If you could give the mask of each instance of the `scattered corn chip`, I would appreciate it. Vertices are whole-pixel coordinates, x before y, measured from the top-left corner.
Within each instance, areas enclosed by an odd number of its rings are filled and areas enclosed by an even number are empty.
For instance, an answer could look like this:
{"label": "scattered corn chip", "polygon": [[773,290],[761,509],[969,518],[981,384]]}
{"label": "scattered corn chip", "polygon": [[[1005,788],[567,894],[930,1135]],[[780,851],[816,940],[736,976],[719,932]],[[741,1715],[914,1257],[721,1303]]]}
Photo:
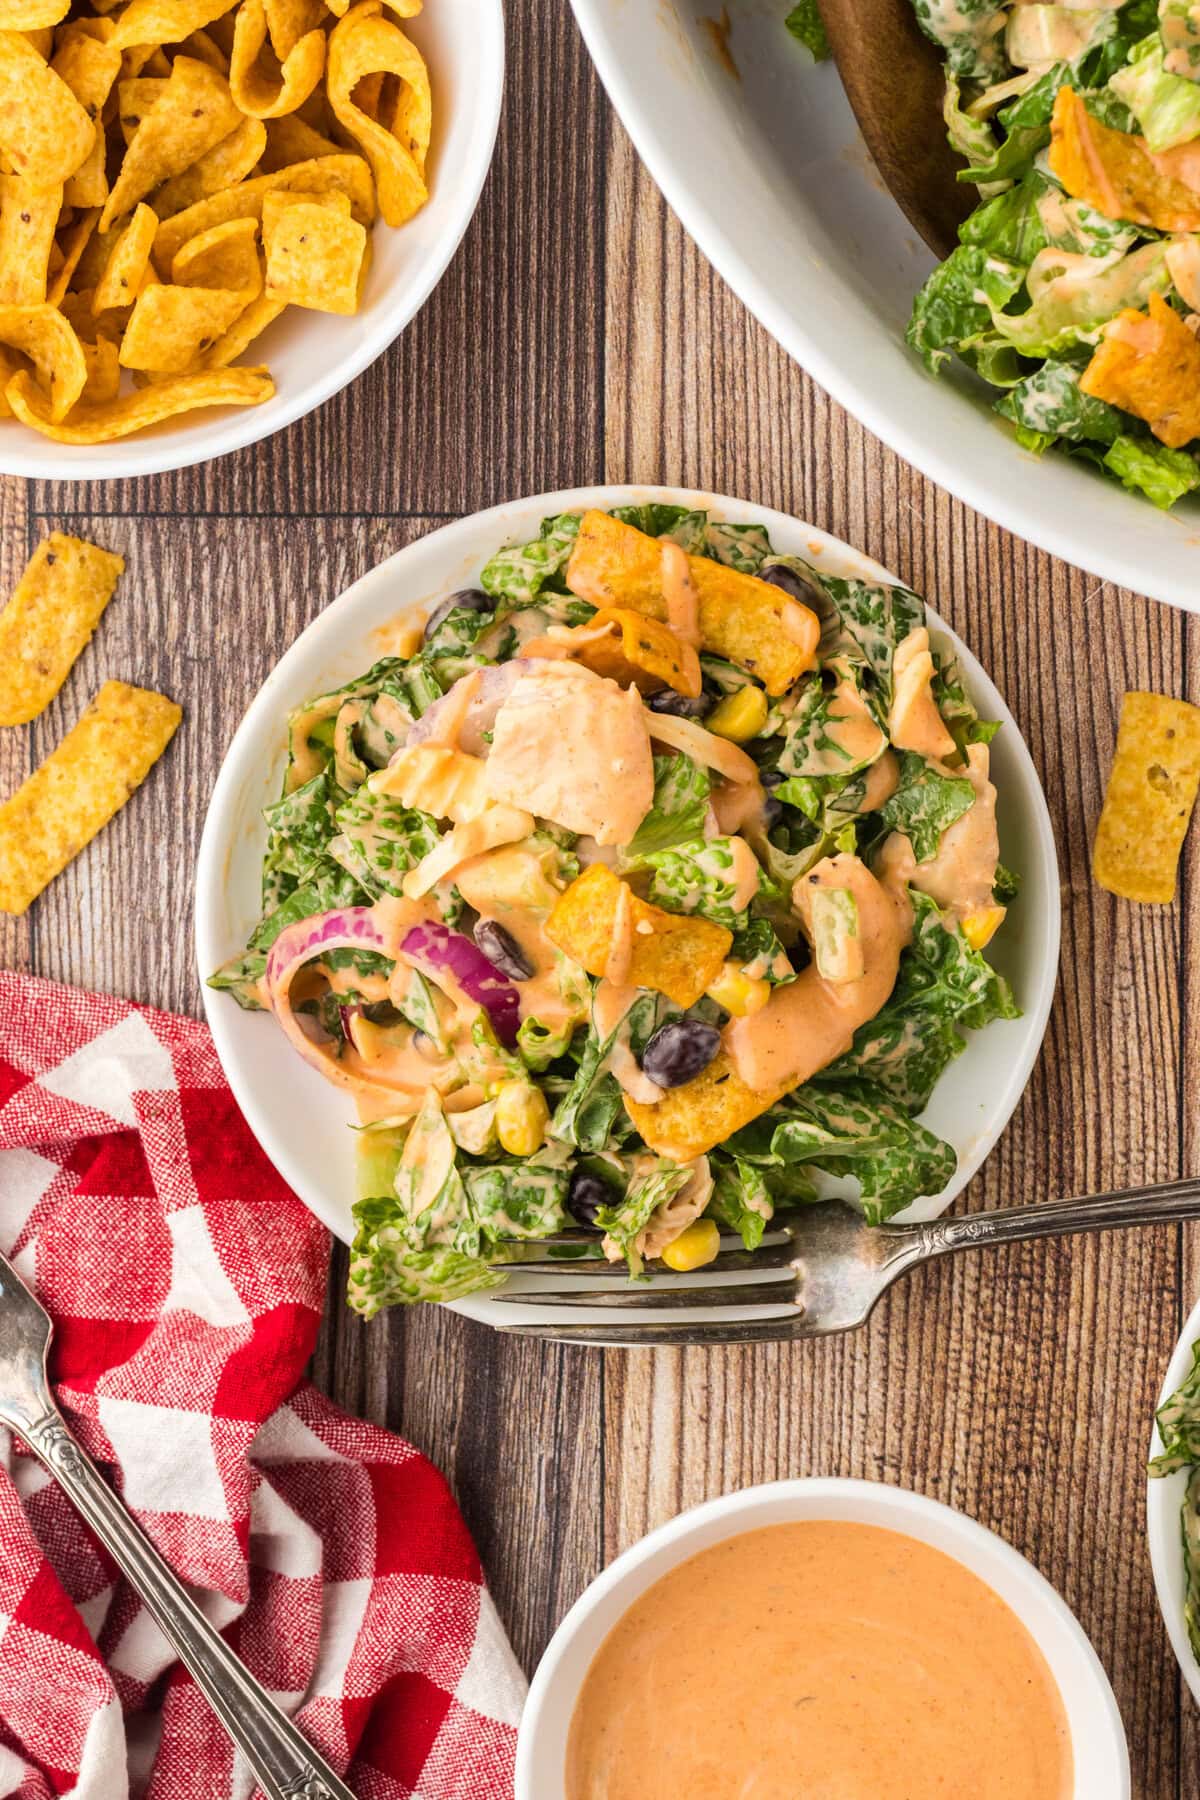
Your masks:
{"label": "scattered corn chip", "polygon": [[[1171,150],[1153,157],[1143,138],[1108,127],[1090,113],[1080,95],[1065,85],[1058,90],[1051,124],[1050,169],[1072,197],[1082,199],[1109,218],[1122,219],[1168,231],[1192,231],[1200,228],[1200,195],[1186,177],[1188,166]],[[1183,144],[1179,149],[1189,151],[1193,146]]]}
{"label": "scattered corn chip", "polygon": [[569,647],[570,656],[594,672],[627,685],[631,682],[644,692],[652,692],[667,686],[693,698],[701,692],[701,674],[698,656],[692,646],[683,642],[670,627],[639,612],[620,608],[602,609],[588,624],[579,628],[577,646]]}
{"label": "scattered corn chip", "polygon": [[[771,696],[783,693],[815,660],[820,632],[817,616],[770,584],[707,558],[688,556],[689,571],[697,593],[701,646],[752,672]],[[665,620],[660,542],[598,510],[585,514],[566,573],[570,589],[600,608],[630,609],[657,620]]]}
{"label": "scattered corn chip", "polygon": [[165,43],[175,43],[208,26],[233,8],[238,0],[132,0],[118,21],[113,41],[120,49],[143,45],[160,46]]}
{"label": "scattered corn chip", "polygon": [[261,294],[248,305],[231,326],[204,357],[204,368],[209,369],[225,368],[244,352],[248,347],[284,311],[285,303]]}
{"label": "scattered corn chip", "polygon": [[0,30],[28,32],[38,31],[53,27],[65,18],[70,6],[70,0],[0,0]]}
{"label": "scattered corn chip", "polygon": [[1200,343],[1168,302],[1157,294],[1150,295],[1148,315],[1131,310],[1122,312],[1109,326],[1080,381],[1082,392],[1120,407],[1145,421],[1158,439],[1169,447],[1180,448],[1200,434]]}
{"label": "scattered corn chip", "polygon": [[23,34],[0,30],[0,147],[14,171],[40,188],[58,189],[74,174],[92,151],[97,129],[66,83],[50,68]]}
{"label": "scattered corn chip", "polygon": [[661,1100],[651,1105],[625,1098],[626,1111],[638,1132],[650,1148],[679,1161],[689,1161],[726,1141],[738,1129],[763,1113],[796,1084],[791,1083],[766,1090],[751,1089],[739,1078],[725,1052],[721,1051],[698,1077],[664,1092]]}
{"label": "scattered corn chip", "polygon": [[55,531],[39,545],[6,606],[0,612],[0,726],[20,725],[38,716],[57,694],[78,657],[90,639],[125,567],[123,558],[79,539]]}
{"label": "scattered corn chip", "polygon": [[661,992],[683,1008],[694,1004],[719,976],[733,940],[730,931],[696,915],[674,914],[642,900],[604,864],[594,863],[568,886],[555,906],[544,928],[550,941],[595,977],[606,974],[623,890],[628,894],[631,924],[628,984]]}
{"label": "scattered corn chip", "polygon": [[193,165],[162,185],[153,195],[154,209],[161,220],[182,211],[211,195],[233,187],[245,179],[260,161],[267,141],[266,127],[257,119],[242,119],[229,135],[198,159]]}
{"label": "scattered corn chip", "polygon": [[[120,68],[120,52],[107,41],[111,28],[106,21],[77,21],[60,31],[51,69],[67,85],[91,121],[99,121]],[[66,181],[63,197],[67,206],[102,207],[107,199],[106,142],[103,129],[97,129],[90,152]],[[93,28],[100,25],[102,34],[97,36]]]}
{"label": "scattered corn chip", "polygon": [[219,405],[258,405],[275,394],[274,383],[265,369],[240,367],[187,374],[99,405],[77,404],[67,421],[56,420],[28,374],[19,373],[11,379],[5,391],[8,404],[16,416],[44,436],[63,443],[82,445],[111,441],[190,410]]}
{"label": "scattered corn chip", "polygon": [[[45,303],[31,307],[0,306],[0,342],[28,356],[35,369],[49,421],[56,424],[63,419],[79,397],[86,379],[86,365],[80,342],[61,311]],[[31,382],[31,392],[37,393]]]}
{"label": "scattered corn chip", "polygon": [[278,210],[269,225],[264,211],[264,246],[266,254],[266,294],[270,299],[332,313],[351,314],[357,312],[366,266],[368,239],[366,229],[352,218],[344,217],[317,201],[302,198]]}
{"label": "scattered corn chip", "polygon": [[241,218],[216,226],[190,240],[177,252],[171,267],[172,281],[180,285],[225,289],[240,294],[245,306],[262,291],[263,275],[257,246],[258,222],[251,218]]}
{"label": "scattered corn chip", "polygon": [[122,367],[164,374],[184,374],[194,370],[219,337],[231,326],[246,303],[240,294],[223,289],[158,283],[140,293],[120,344],[120,360]]}
{"label": "scattered corn chip", "polygon": [[262,218],[265,195],[284,189],[297,190],[308,194],[341,191],[350,198],[352,216],[363,224],[371,224],[375,214],[374,189],[368,164],[358,154],[339,154],[283,168],[270,174],[252,178],[220,194],[215,194],[161,223],[156,234],[154,255],[162,266],[169,267],[182,245],[203,230],[238,217]]}
{"label": "scattered corn chip", "polygon": [[106,683],[78,722],[44,763],[0,809],[0,912],[20,915],[119,810],[165,750],[181,720],[181,708],[163,696],[116,681]]}
{"label": "scattered corn chip", "polygon": [[182,172],[233,131],[241,118],[225,78],[202,62],[180,55],[173,62],[167,83],[137,127],[104,208],[100,223],[102,230],[131,209],[163,181]]}
{"label": "scattered corn chip", "polygon": [[269,60],[267,11],[263,0],[242,0],[237,13],[230,69],[230,84],[236,103],[244,114],[261,119],[277,117],[294,112],[313,92],[325,71],[326,39],[323,29],[311,29],[296,42],[281,62],[276,54],[277,74],[264,70],[264,61]]}
{"label": "scattered corn chip", "polygon": [[38,190],[22,175],[0,175],[0,303],[33,306],[47,300],[50,258],[63,199],[62,187]]}
{"label": "scattered corn chip", "polygon": [[140,203],[127,224],[115,237],[102,274],[93,292],[92,313],[99,314],[110,309],[130,306],[135,302],[144,284],[158,222],[156,215],[150,206]]}
{"label": "scattered corn chip", "polygon": [[80,261],[96,228],[99,216],[99,209],[93,208],[77,214],[60,245],[62,259],[44,296],[50,305],[60,307]]}
{"label": "scattered corn chip", "polygon": [[1200,782],[1200,708],[1176,699],[1145,692],[1127,692],[1123,698],[1116,751],[1093,849],[1093,871],[1097,884],[1124,898],[1145,903],[1170,904],[1174,898],[1178,863]]}
{"label": "scattered corn chip", "polygon": [[[421,56],[399,27],[382,17],[382,0],[361,0],[338,22],[329,38],[326,90],[333,112],[345,130],[360,145],[374,173],[381,214],[388,225],[399,226],[423,206],[428,196],[424,171],[430,136],[432,109],[428,72]],[[359,83],[375,73],[397,76],[400,87],[385,116],[373,117],[358,102]],[[391,92],[386,83],[380,93]]]}

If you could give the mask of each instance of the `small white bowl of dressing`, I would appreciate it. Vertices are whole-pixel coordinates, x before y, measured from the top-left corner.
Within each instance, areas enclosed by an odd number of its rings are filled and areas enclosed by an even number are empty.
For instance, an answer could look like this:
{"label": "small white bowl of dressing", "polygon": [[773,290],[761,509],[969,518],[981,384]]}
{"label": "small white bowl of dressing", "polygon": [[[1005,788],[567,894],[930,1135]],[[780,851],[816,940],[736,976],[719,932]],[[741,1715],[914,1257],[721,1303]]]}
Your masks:
{"label": "small white bowl of dressing", "polygon": [[777,1800],[782,1794],[837,1794],[840,1800],[890,1800],[935,1793],[973,1800],[1130,1800],[1130,1770],[1124,1730],[1108,1678],[1078,1622],[1057,1592],[1009,1544],[962,1514],[908,1490],[863,1481],[822,1478],[774,1483],[733,1493],[684,1513],[635,1544],[598,1577],[566,1615],[535,1674],[519,1732],[515,1800]]}

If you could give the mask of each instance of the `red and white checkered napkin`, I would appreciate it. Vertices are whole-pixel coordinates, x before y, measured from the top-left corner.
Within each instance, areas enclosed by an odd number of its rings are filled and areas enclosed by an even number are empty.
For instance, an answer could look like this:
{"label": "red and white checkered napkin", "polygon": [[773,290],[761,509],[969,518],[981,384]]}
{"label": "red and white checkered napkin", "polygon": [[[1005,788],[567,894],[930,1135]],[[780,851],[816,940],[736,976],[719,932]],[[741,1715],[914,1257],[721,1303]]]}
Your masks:
{"label": "red and white checkered napkin", "polygon": [[[198,1023],[29,978],[0,973],[0,1243],[55,1317],[52,1375],[67,1415],[158,1545],[246,1662],[364,1800],[509,1800],[522,1681],[486,1590],[476,1552],[442,1477],[408,1444],[342,1413],[301,1379],[324,1305],[328,1237],[257,1149],[224,1081],[207,1032]],[[0,1796],[89,1800],[243,1800],[253,1787],[205,1702],[149,1617],[48,1477],[0,1431]]]}

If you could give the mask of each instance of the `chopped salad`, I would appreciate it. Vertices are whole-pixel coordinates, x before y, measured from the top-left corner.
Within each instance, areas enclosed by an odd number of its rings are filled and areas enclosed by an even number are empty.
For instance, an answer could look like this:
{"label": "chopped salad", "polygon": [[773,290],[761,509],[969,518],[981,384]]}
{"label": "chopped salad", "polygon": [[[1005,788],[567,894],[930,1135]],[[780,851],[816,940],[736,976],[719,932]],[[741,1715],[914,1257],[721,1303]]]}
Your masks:
{"label": "chopped salad", "polygon": [[291,713],[284,790],[268,809],[261,917],[244,952],[210,978],[243,1006],[270,1010],[298,1054],[358,1103],[358,1189],[349,1301],[367,1315],[390,1303],[451,1299],[501,1283],[515,1245],[575,1232],[565,1252],[689,1270],[712,1260],[724,1232],[756,1250],[773,1216],[815,1199],[817,1174],[856,1177],[867,1217],[876,1223],[952,1178],[956,1153],[918,1119],[967,1031],[1018,1014],[1009,986],[982,954],[1018,887],[1000,862],[988,747],[998,724],[978,718],[951,650],[930,637],[923,601],[906,588],[832,576],[798,557],[774,553],[764,528],[656,503],[547,518],[534,541],[499,549],[470,588],[414,622],[401,652]]}
{"label": "chopped salad", "polygon": [[1200,1341],[1192,1345],[1192,1366],[1180,1387],[1157,1409],[1156,1422],[1162,1448],[1149,1462],[1148,1472],[1151,1478],[1164,1478],[1182,1471],[1188,1472],[1181,1505],[1180,1528],[1185,1580],[1184,1616],[1193,1655],[1200,1661]]}
{"label": "chopped salad", "polygon": [[951,144],[967,161],[959,178],[976,184],[980,203],[959,229],[960,243],[927,281],[914,303],[907,339],[935,374],[955,355],[995,390],[995,406],[1025,448],[1039,454],[1051,447],[1096,464],[1109,477],[1164,508],[1200,485],[1200,94],[1200,25],[1188,0],[1100,0],[1086,6],[986,0],[914,0],[919,23],[946,55],[945,120]]}

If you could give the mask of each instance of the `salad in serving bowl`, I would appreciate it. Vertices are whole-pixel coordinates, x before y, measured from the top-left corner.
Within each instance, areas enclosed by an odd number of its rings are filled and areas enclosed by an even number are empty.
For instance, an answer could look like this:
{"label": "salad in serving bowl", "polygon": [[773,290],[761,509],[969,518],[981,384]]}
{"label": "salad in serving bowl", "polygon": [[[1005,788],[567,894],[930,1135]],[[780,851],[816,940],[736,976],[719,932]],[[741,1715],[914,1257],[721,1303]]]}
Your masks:
{"label": "salad in serving bowl", "polygon": [[915,302],[907,337],[935,373],[955,355],[993,388],[995,411],[1011,423],[1021,447],[1039,453],[1051,447],[1095,464],[1128,489],[1165,508],[1200,486],[1200,27],[1185,0],[1127,0],[1084,7],[994,0],[914,0],[919,23],[946,55],[945,119],[951,143],[968,162],[961,178],[977,184],[980,203],[959,229],[960,243],[924,284]]}
{"label": "salad in serving bowl", "polygon": [[948,1188],[957,1152],[917,1116],[970,1033],[1017,1011],[1009,985],[982,954],[1017,886],[1000,864],[988,721],[978,719],[951,650],[930,635],[923,602],[901,585],[833,572],[814,533],[806,557],[774,551],[767,526],[689,504],[649,502],[557,512],[533,539],[495,550],[472,587],[400,627],[388,654],[363,674],[291,708],[283,793],[267,807],[262,912],[245,949],[211,978],[245,1008],[269,1010],[297,1055],[356,1103],[360,1117],[351,1300],[367,1313],[393,1301],[456,1298],[499,1283],[507,1245],[584,1227],[591,1249],[643,1269],[701,1267],[725,1229],[757,1247],[775,1212],[805,1204],[825,1177],[854,1177],[871,1219]]}

